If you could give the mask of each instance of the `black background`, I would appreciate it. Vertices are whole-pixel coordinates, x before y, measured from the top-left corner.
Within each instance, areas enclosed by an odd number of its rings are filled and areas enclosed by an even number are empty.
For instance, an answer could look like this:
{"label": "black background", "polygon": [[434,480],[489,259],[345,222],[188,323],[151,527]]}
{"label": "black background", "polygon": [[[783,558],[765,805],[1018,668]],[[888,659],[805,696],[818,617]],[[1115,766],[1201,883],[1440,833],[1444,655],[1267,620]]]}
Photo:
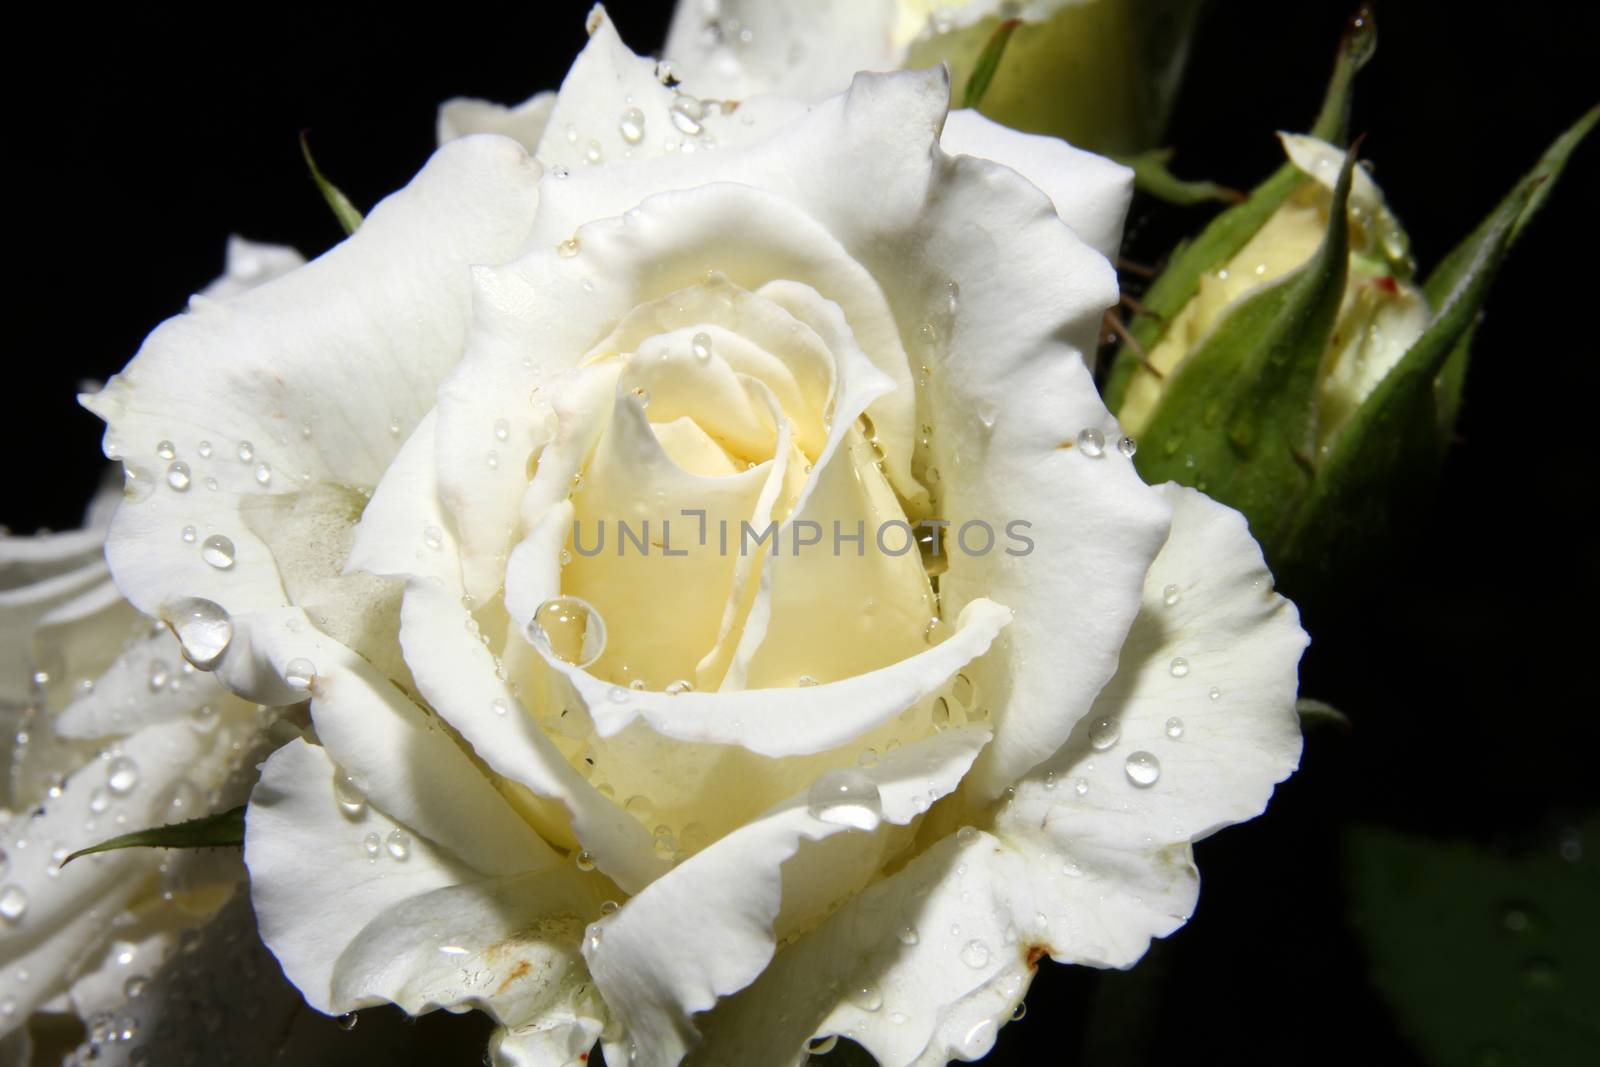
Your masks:
{"label": "black background", "polygon": [[[1595,146],[1586,147],[1502,274],[1477,343],[1460,434],[1431,515],[1346,605],[1305,616],[1314,643],[1303,666],[1303,691],[1345,709],[1354,729],[1312,733],[1300,773],[1281,789],[1266,816],[1198,846],[1205,887],[1196,919],[1125,975],[1046,966],[1029,998],[1028,1018],[1005,1029],[992,1063],[1412,1063],[1420,1060],[1372,985],[1340,882],[1342,829],[1363,822],[1513,851],[1547,847],[1557,829],[1595,807],[1596,540],[1591,522],[1596,430]],[[584,1],[501,10],[358,5],[337,10],[265,6],[100,10],[60,5],[40,23],[8,32],[9,161],[5,227],[11,271],[3,452],[10,460],[0,519],[16,531],[74,526],[101,470],[98,423],[72,400],[79,380],[109,376],[131,356],[146,332],[219,272],[228,233],[320,252],[340,235],[305,174],[295,138],[308,128],[322,168],[363,208],[406,181],[431,151],[435,104],[458,93],[514,102],[556,83],[583,41]],[[1379,8],[1380,50],[1358,85],[1353,124],[1426,269],[1482,216],[1551,139],[1596,100],[1599,20],[1591,3],[1528,0],[1514,5],[1391,2]],[[1282,159],[1271,130],[1307,126],[1351,0],[1216,0],[1201,25],[1171,133],[1180,172],[1248,187]],[[1150,258],[1206,218],[1205,212],[1138,206],[1130,256]],[[660,45],[669,4],[611,4],[622,35],[640,52]]]}

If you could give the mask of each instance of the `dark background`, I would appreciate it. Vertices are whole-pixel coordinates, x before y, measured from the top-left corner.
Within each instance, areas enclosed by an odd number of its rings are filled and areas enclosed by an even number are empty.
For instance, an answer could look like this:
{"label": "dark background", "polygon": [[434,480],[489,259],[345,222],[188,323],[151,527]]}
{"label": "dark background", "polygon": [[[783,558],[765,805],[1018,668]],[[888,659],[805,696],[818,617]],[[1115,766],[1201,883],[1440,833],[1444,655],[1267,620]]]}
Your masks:
{"label": "dark background", "polygon": [[[1556,893],[1578,892],[1582,907],[1514,901],[1535,917],[1560,997],[1588,997],[1600,894],[1593,891],[1600,832],[1583,839],[1579,823],[1595,811],[1597,581],[1592,496],[1600,367],[1594,325],[1596,147],[1583,148],[1544,213],[1523,237],[1494,292],[1476,347],[1460,434],[1431,515],[1340,607],[1308,607],[1303,692],[1338,705],[1353,726],[1310,731],[1301,772],[1280,790],[1266,816],[1198,847],[1206,887],[1196,919],[1125,975],[1046,966],[1030,995],[1028,1018],[1004,1030],[993,1063],[1520,1063],[1562,1059],[1520,1052],[1519,1036],[1487,1033],[1461,1055],[1441,1053],[1417,1020],[1416,995],[1459,1006],[1454,1028],[1495,1027],[1469,1008],[1473,992],[1495,987],[1503,952],[1445,932],[1409,954],[1443,956],[1438,974],[1395,978],[1361,913],[1385,904],[1350,892],[1350,828],[1385,826],[1417,842],[1460,842],[1493,869],[1559,861]],[[11,464],[0,520],[19,532],[75,525],[100,473],[98,422],[72,400],[79,381],[115,373],[151,328],[219,272],[228,233],[320,252],[340,235],[304,171],[295,138],[308,128],[322,168],[363,208],[406,181],[431,151],[435,104],[458,93],[514,102],[556,83],[583,41],[584,0],[478,13],[424,7],[105,9],[60,6],[41,26],[9,33],[10,194],[6,222],[14,295],[7,317],[12,385],[0,429]],[[1352,123],[1426,270],[1486,212],[1551,139],[1597,99],[1600,22],[1591,3],[1528,0],[1511,6],[1391,2],[1380,6],[1378,56],[1359,81]],[[1351,0],[1215,0],[1201,24],[1170,135],[1180,172],[1247,188],[1282,160],[1271,130],[1308,126]],[[1207,212],[1136,206],[1130,257],[1152,260]],[[1417,843],[1407,886],[1426,901],[1470,898],[1476,881]],[[660,45],[669,4],[612,3],[622,35],[641,52]],[[1522,1020],[1548,1030],[1569,1025],[1535,1005]],[[1485,906],[1486,938],[1504,920]]]}

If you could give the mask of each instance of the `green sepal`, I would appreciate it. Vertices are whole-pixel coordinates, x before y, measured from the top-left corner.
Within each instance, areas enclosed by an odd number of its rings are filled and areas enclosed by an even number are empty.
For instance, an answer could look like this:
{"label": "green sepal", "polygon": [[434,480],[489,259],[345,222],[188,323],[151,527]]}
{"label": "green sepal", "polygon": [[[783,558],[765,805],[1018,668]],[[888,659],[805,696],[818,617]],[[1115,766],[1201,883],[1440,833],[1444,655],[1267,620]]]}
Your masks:
{"label": "green sepal", "polygon": [[1348,221],[1346,208],[1356,154],[1348,152],[1332,197],[1328,229],[1317,251],[1302,267],[1235,304],[1166,381],[1134,462],[1148,483],[1172,481],[1194,486],[1247,515],[1256,537],[1269,548],[1291,524],[1312,484],[1316,430],[1316,390],[1327,345],[1339,312],[1348,271]]}
{"label": "green sepal", "polygon": [[347,236],[354,234],[363,221],[363,216],[343,192],[325,177],[315,161],[309,145],[307,133],[302,131],[300,141],[303,156],[313,180]]}
{"label": "green sepal", "polygon": [[1267,550],[1281,578],[1300,589],[1336,577],[1342,560],[1364,545],[1383,544],[1409,521],[1405,503],[1426,500],[1450,440],[1472,337],[1491,284],[1509,249],[1577,144],[1596,122],[1593,109],[1562,135],[1485,221],[1432,272],[1423,288],[1435,312],[1429,326],[1345,423],[1318,464],[1314,485],[1293,528]]}
{"label": "green sepal", "polygon": [[1114,160],[1133,170],[1135,190],[1176,205],[1189,206],[1210,201],[1241,204],[1246,198],[1244,193],[1211,181],[1185,180],[1174,175],[1167,166],[1175,150],[1167,148],[1152,150],[1132,156],[1111,156]]}
{"label": "green sepal", "polygon": [[74,852],[61,861],[62,868],[80,856],[134,847],[167,848],[204,848],[241,846],[244,840],[246,807],[241,806],[223,812],[186,821],[120,835]]}
{"label": "green sepal", "polygon": [[[1103,390],[1108,407],[1115,413],[1121,408],[1129,384],[1142,362],[1139,350],[1148,353],[1160,339],[1167,326],[1198,291],[1201,278],[1231,260],[1302,183],[1311,180],[1287,161],[1239,202],[1215,217],[1194,240],[1174,250],[1165,269],[1139,300],[1148,313],[1139,314],[1127,325],[1134,344],[1123,343],[1115,356]],[[1344,142],[1354,78],[1372,56],[1376,46],[1376,27],[1370,12],[1364,5],[1350,22],[1340,44],[1333,71],[1312,135],[1336,144]]]}
{"label": "green sepal", "polygon": [[[1512,245],[1552,192],[1571,155],[1593,128],[1600,117],[1600,105],[1596,105],[1556,139],[1540,158],[1477,229],[1438,264],[1423,286],[1432,306],[1438,308],[1471,255],[1473,247],[1497,216],[1512,209],[1516,212],[1509,239]],[[1470,354],[1472,331],[1470,327],[1437,376],[1434,386],[1434,403],[1437,410],[1436,426],[1441,450],[1447,449],[1453,437]],[[1514,201],[1522,205],[1514,209]]]}
{"label": "green sepal", "polygon": [[1019,18],[1008,18],[1000,23],[987,41],[974,66],[965,88],[963,108],[977,108],[985,95],[997,71],[1011,37],[1023,20]]}

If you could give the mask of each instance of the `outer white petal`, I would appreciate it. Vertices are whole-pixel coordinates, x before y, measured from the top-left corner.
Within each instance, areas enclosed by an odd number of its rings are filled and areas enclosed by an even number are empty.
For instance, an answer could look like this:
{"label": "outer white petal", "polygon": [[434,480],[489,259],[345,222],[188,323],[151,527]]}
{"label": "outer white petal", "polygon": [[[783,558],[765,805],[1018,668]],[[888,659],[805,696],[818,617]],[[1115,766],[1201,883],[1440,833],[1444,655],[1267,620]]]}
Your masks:
{"label": "outer white petal", "polygon": [[161,857],[139,849],[87,856],[63,868],[58,864],[69,853],[119,833],[162,823],[179,787],[196,797],[217,786],[228,772],[232,731],[221,729],[202,734],[185,721],[148,727],[126,739],[103,760],[93,760],[70,775],[61,787],[61,796],[44,801],[42,813],[18,825],[7,849],[9,862],[0,887],[18,889],[25,895],[26,907],[17,922],[0,921],[0,966],[21,963],[28,977],[8,987],[7,996],[16,999],[18,1020],[65,988],[78,966],[111,935],[110,921],[155,875]]}
{"label": "outer white petal", "polygon": [[227,241],[224,273],[201,291],[201,295],[212,299],[221,300],[235,296],[291,272],[306,263],[302,255],[290,246],[253,242],[232,234]]}
{"label": "outer white petal", "polygon": [[752,142],[802,109],[798,101],[777,97],[705,107],[695,100],[685,101],[663,84],[654,61],[634,55],[621,40],[602,7],[596,5],[588,17],[589,40],[565,78],[535,154],[544,166],[572,170],[604,163],[608,169],[658,157],[668,152],[697,153],[706,149]]}
{"label": "outer white petal", "polygon": [[555,92],[545,91],[537,94],[520,104],[511,107],[475,98],[454,98],[440,105],[436,121],[436,137],[439,145],[475,134],[496,134],[514,139],[530,154],[536,150],[555,103]]}
{"label": "outer white petal", "polygon": [[1049,195],[1060,216],[1085,243],[1109,258],[1119,253],[1124,222],[1133,192],[1133,172],[1129,168],[1094,153],[1079,149],[1058,138],[1021,132],[988,119],[974,109],[953,110],[947,118],[939,143],[951,155],[970,155],[1010,167]]}
{"label": "outer white petal", "polygon": [[183,660],[178,642],[163,629],[157,629],[128,644],[114,662],[95,680],[94,688],[67,706],[55,717],[54,730],[66,737],[90,739],[129,733],[151,724],[170,721],[190,715],[195,709],[208,704],[234,700],[211,675],[196,671]]}
{"label": "outer white petal", "polygon": [[[107,450],[125,459],[131,495],[116,514],[107,552],[120,586],[137,608],[155,615],[175,595],[200,596],[223,605],[234,617],[237,639],[262,653],[250,634],[257,614],[284,606],[287,575],[273,555],[269,530],[293,504],[282,500],[311,483],[370,488],[392,460],[403,434],[431,407],[438,382],[459,356],[466,319],[470,264],[507,258],[520,245],[533,213],[538,170],[512,141],[484,136],[442,148],[409,186],[377,206],[354,237],[306,267],[221,303],[204,300],[155,331],[125,371],[83,402],[109,422]],[[159,441],[170,441],[190,472],[187,490],[170,488]],[[212,534],[232,540],[234,565],[226,570],[205,563],[201,546]],[[229,674],[231,685],[271,690],[270,679],[253,670]],[[193,543],[178,536],[186,525],[197,530]],[[201,441],[210,442],[212,458],[202,457]]]}
{"label": "outer white petal", "polygon": [[883,864],[890,826],[910,824],[935,800],[954,789],[987,737],[986,729],[968,726],[898,749],[876,764],[853,775],[855,781],[870,781],[880,795],[881,818],[856,827],[823,818],[826,808],[815,794],[798,795],[703,851],[645,889],[614,914],[596,923],[584,943],[584,954],[608,1004],[623,1024],[629,1044],[627,1054],[608,1048],[618,1062],[636,1062],[643,1067],[677,1064],[697,1039],[690,1017],[755,980],[773,957],[779,924],[803,922],[819,913],[810,907],[796,912],[789,897],[791,875],[785,864],[810,842],[825,842],[840,834],[874,845],[873,849],[800,856],[794,876],[807,881],[807,870],[833,860],[829,891],[847,893]]}
{"label": "outer white petal", "polygon": [[843,90],[858,71],[897,69],[904,60],[904,45],[897,38],[900,5],[894,0],[680,0],[663,51],[688,90],[706,96],[741,98],[760,93],[774,93],[813,101]]}

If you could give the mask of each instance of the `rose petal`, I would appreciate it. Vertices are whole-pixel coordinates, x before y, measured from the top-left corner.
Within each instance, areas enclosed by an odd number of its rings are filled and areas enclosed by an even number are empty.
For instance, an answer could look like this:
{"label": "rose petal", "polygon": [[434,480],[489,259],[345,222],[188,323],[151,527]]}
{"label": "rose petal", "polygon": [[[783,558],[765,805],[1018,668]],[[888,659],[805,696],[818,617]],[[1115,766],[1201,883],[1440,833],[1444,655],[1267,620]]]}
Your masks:
{"label": "rose petal", "polygon": [[539,92],[522,103],[512,107],[474,98],[452,98],[439,106],[436,122],[436,138],[439,145],[465,137],[480,134],[493,134],[508,137],[520,144],[530,154],[534,152],[549,121],[556,97],[554,91]]}

